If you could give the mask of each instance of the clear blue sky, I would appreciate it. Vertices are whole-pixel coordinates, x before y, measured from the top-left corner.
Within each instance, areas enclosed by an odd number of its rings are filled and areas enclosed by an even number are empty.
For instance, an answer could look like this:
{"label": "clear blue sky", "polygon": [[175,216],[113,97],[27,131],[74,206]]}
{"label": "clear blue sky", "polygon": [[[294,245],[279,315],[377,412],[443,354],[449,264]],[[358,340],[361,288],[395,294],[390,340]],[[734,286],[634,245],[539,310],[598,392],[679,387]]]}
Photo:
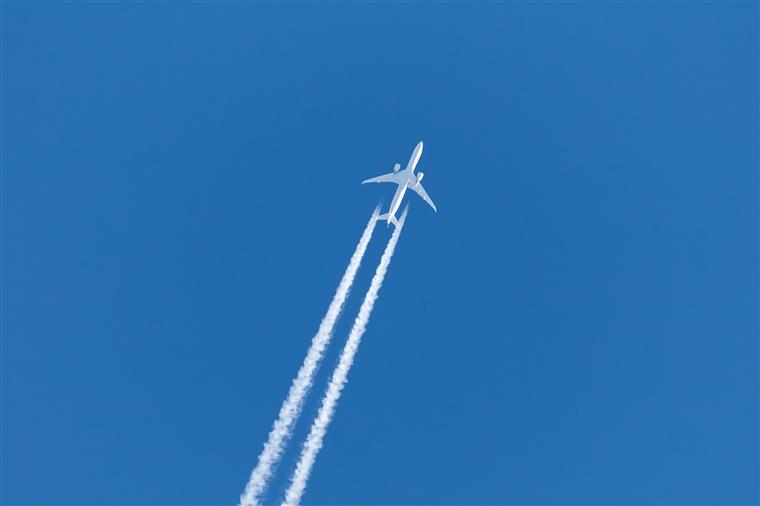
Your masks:
{"label": "clear blue sky", "polygon": [[[236,501],[373,206],[393,192],[388,186],[360,187],[359,182],[406,161],[417,141],[426,142],[420,166],[439,214],[412,195],[409,219],[305,498],[309,504],[747,504],[758,503],[758,8],[757,2],[641,2],[344,4],[4,2],[2,6],[2,184],[2,502],[13,504],[228,504]],[[389,232],[384,226],[377,233],[294,441],[300,443]],[[297,454],[292,446],[281,465],[269,499],[278,500]]]}

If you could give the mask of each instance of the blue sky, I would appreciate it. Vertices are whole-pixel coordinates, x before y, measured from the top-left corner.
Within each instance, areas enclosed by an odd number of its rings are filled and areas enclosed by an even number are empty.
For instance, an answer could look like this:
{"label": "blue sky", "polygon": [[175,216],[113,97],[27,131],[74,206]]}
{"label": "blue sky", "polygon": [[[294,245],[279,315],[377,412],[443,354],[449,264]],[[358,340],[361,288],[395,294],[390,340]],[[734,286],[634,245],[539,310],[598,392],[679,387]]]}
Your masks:
{"label": "blue sky", "polygon": [[[426,142],[419,168],[440,211],[436,215],[414,196],[404,232],[304,499],[309,504],[749,504],[758,503],[758,4],[754,2],[383,3],[272,3],[4,2],[2,6],[2,502],[10,504],[228,504],[236,501],[370,212],[393,189],[357,183],[407,160],[417,140]],[[278,499],[389,231],[379,227],[310,400],[268,498]]]}

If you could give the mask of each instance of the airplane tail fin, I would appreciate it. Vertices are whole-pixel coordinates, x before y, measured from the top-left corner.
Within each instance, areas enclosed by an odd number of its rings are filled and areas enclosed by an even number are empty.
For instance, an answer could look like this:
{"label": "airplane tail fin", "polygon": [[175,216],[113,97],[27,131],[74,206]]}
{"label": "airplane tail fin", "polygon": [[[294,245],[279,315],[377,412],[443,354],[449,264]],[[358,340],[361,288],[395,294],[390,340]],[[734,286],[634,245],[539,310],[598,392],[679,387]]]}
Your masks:
{"label": "airplane tail fin", "polygon": [[[387,221],[388,219],[388,213],[386,213],[379,216],[378,216],[377,220],[380,221]],[[394,224],[394,226],[398,226],[398,222],[394,215],[390,218],[390,222]]]}

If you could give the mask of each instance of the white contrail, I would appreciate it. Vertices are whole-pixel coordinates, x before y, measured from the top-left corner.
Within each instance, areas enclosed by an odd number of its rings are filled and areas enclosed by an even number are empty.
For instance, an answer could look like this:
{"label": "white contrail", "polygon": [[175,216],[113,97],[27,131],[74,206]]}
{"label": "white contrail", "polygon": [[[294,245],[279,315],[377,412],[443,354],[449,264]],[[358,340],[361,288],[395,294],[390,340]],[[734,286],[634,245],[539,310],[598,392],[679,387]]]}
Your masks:
{"label": "white contrail", "polygon": [[347,381],[347,377],[376,300],[406,218],[407,210],[405,209],[386,247],[359,311],[335,370],[332,376],[320,408],[311,428],[303,448],[284,501],[284,505],[299,505],[307,483],[317,454],[321,448],[326,431],[330,423],[342,391]]}
{"label": "white contrail", "polygon": [[324,355],[325,350],[331,338],[335,324],[341,312],[374,230],[379,210],[376,208],[365,228],[332,300],[307,353],[303,363],[291,385],[286,399],[281,407],[280,411],[243,493],[240,498],[240,506],[258,505],[273,471],[292,432],[294,424],[302,409],[304,400],[312,385],[315,373]]}

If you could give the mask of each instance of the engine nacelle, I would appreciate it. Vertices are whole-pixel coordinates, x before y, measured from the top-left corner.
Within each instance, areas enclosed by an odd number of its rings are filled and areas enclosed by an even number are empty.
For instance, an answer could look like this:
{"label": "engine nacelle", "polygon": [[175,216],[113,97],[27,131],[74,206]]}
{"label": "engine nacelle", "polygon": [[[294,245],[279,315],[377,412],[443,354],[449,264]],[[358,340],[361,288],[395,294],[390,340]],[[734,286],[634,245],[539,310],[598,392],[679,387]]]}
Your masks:
{"label": "engine nacelle", "polygon": [[398,163],[397,162],[394,166],[393,170],[394,172],[398,172],[400,169],[400,164]]}
{"label": "engine nacelle", "polygon": [[419,172],[417,176],[417,180],[416,184],[420,184],[424,176],[424,174],[423,172]]}

